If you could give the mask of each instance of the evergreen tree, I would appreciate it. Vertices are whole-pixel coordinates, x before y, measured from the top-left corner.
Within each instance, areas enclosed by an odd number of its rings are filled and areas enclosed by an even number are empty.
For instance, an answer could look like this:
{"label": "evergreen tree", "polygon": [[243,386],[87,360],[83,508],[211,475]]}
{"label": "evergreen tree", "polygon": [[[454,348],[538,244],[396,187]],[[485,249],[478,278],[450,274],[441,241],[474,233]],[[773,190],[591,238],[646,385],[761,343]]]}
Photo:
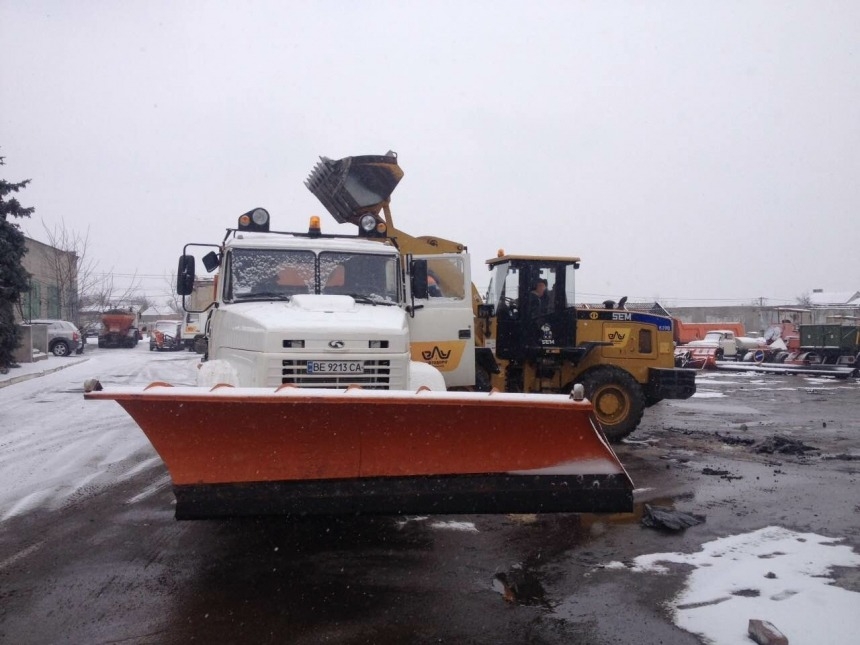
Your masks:
{"label": "evergreen tree", "polygon": [[[35,210],[31,207],[22,207],[16,198],[7,196],[26,187],[30,180],[12,183],[0,178],[0,370],[6,371],[14,363],[13,354],[19,343],[19,332],[14,317],[14,306],[19,302],[20,294],[29,290],[29,275],[22,265],[22,259],[26,251],[24,236],[18,224],[9,221],[10,216],[14,218],[29,217]],[[4,165],[4,157],[0,157],[0,166]]]}

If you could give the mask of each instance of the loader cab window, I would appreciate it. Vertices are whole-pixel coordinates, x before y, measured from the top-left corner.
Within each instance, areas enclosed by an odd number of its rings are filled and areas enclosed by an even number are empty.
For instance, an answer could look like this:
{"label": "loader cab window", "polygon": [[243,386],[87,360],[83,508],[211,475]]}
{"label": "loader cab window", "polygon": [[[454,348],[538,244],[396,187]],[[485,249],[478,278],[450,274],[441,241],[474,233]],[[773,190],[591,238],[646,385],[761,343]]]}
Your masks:
{"label": "loader cab window", "polygon": [[463,257],[444,257],[440,258],[427,258],[428,290],[428,296],[429,304],[459,300],[463,300],[466,296],[466,270]]}
{"label": "loader cab window", "polygon": [[565,267],[565,282],[563,306],[566,307],[574,307],[576,302],[575,291],[575,273],[576,269],[575,265],[567,264]]}
{"label": "loader cab window", "polygon": [[[554,312],[557,307],[556,301],[559,293],[558,287],[560,286],[555,267],[535,267],[530,279],[529,292],[529,296],[530,308],[529,315],[533,317]],[[539,288],[539,282],[546,286],[543,290]]]}
{"label": "loader cab window", "polygon": [[489,304],[493,304],[498,316],[513,319],[519,317],[519,291],[521,272],[518,268],[505,263],[493,266],[490,283],[485,301]]}
{"label": "loader cab window", "polygon": [[332,295],[350,295],[358,301],[382,304],[397,304],[399,296],[398,258],[392,255],[358,254],[342,252],[322,252],[319,256],[319,271],[320,293]]}

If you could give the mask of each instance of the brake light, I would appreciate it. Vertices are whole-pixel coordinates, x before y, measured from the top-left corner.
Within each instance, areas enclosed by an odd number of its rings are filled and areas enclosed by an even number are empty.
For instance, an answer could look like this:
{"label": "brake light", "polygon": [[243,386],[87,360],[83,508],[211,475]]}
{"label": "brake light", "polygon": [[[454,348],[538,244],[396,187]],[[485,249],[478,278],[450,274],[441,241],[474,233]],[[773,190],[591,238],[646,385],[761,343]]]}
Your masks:
{"label": "brake light", "polygon": [[73,340],[76,341],[79,339],[79,335],[77,332],[73,332]]}

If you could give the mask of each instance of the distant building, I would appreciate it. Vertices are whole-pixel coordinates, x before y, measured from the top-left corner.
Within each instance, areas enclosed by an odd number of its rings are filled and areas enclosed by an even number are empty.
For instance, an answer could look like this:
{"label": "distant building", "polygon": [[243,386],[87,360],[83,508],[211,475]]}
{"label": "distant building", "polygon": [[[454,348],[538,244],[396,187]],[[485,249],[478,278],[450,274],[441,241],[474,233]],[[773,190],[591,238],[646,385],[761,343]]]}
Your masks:
{"label": "distant building", "polygon": [[148,325],[153,323],[158,320],[183,320],[183,314],[166,307],[151,306],[140,313],[140,324],[142,325],[147,324]]}
{"label": "distant building", "polygon": [[809,305],[817,307],[848,306],[857,306],[860,302],[860,291],[826,292],[822,289],[814,289],[809,296]]}
{"label": "distant building", "polygon": [[35,240],[25,237],[26,252],[22,260],[22,266],[31,274],[29,291],[21,294],[20,311],[15,312],[17,321],[25,321],[44,318],[69,320],[76,323],[78,300],[78,288],[77,277],[78,257],[76,253],[62,250]]}

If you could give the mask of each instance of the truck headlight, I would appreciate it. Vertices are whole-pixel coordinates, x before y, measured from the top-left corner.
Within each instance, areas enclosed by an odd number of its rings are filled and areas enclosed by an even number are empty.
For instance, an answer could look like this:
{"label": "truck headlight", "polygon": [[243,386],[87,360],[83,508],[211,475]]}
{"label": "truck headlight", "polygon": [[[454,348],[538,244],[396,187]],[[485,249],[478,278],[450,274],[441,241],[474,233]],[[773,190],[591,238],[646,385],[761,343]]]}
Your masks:
{"label": "truck headlight", "polygon": [[256,208],[244,214],[239,219],[239,229],[243,230],[265,232],[269,231],[269,214],[264,208]]}

